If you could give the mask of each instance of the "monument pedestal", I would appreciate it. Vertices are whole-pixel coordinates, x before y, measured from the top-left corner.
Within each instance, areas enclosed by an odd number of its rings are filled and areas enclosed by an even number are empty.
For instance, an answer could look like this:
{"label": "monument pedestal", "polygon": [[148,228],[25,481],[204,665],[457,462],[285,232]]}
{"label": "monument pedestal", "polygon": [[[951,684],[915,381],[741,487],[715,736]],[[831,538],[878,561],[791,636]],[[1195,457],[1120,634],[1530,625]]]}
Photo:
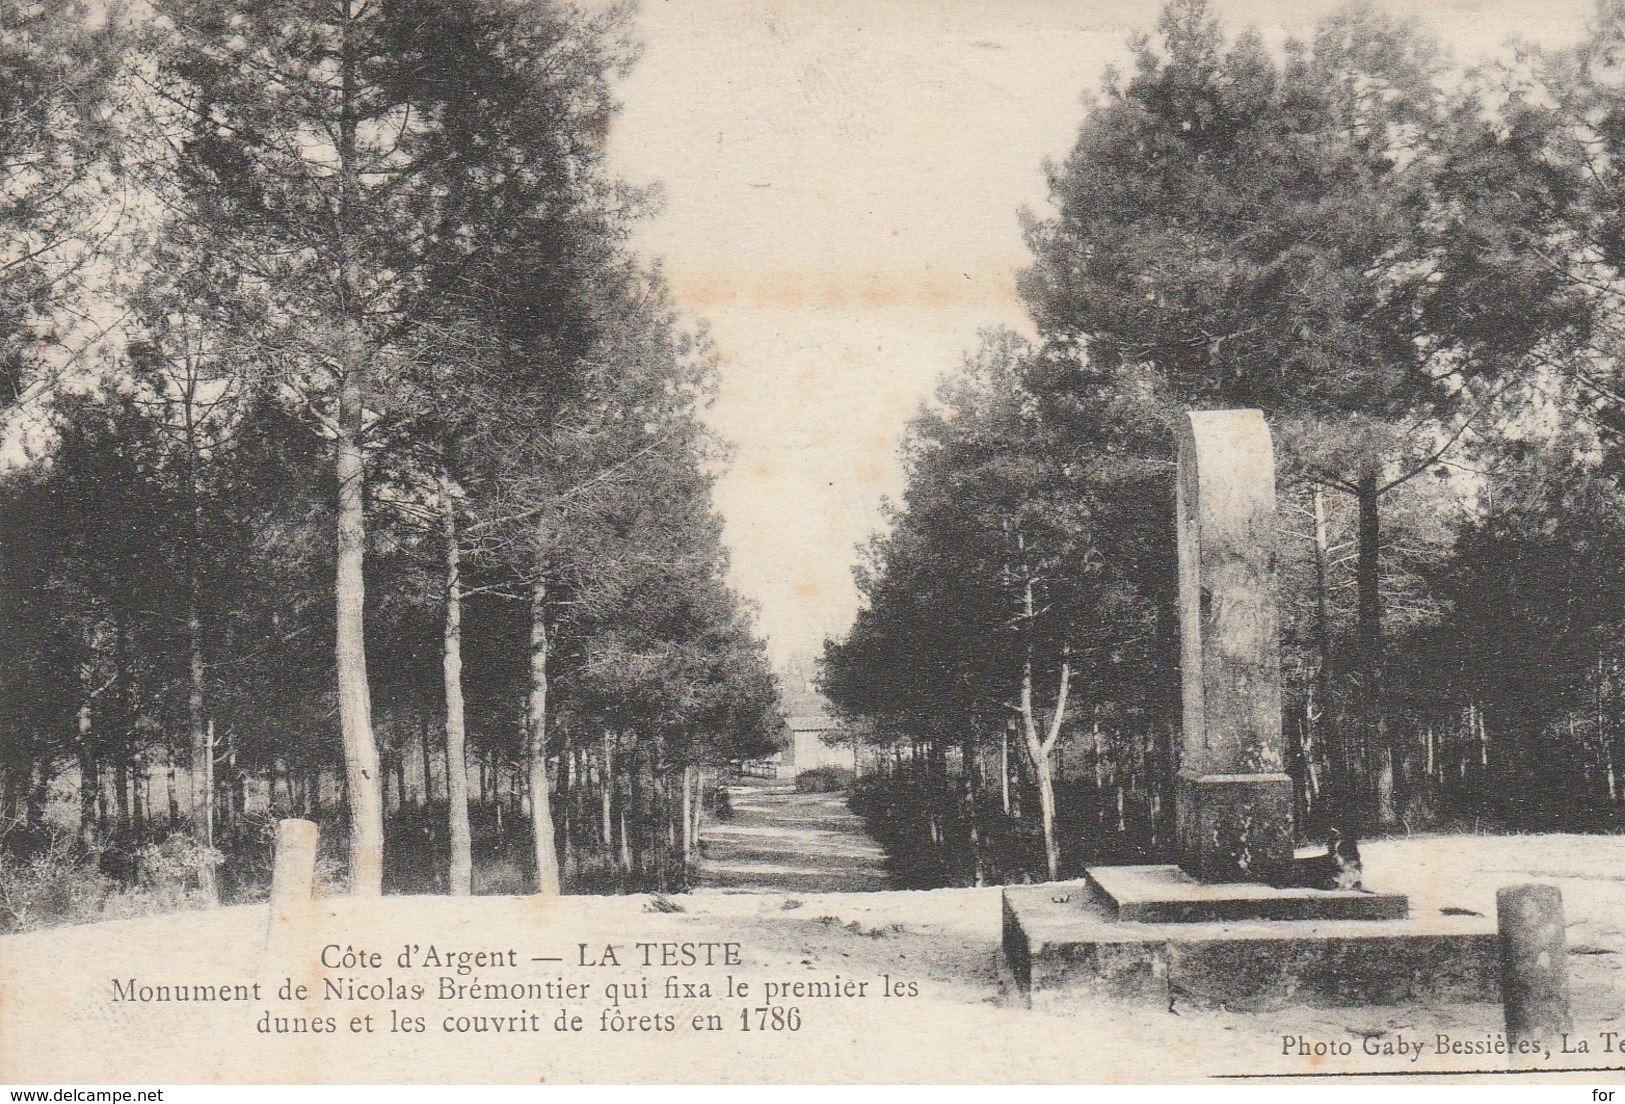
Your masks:
{"label": "monument pedestal", "polygon": [[1181,842],[1180,866],[1195,879],[1216,884],[1235,882],[1284,883],[1290,879],[1294,850],[1293,829],[1294,784],[1285,773],[1268,774],[1177,776],[1175,783],[1175,806],[1178,817],[1178,837]]}
{"label": "monument pedestal", "polygon": [[[1181,1003],[1239,1011],[1260,1011],[1291,1005],[1330,1006],[1450,1001],[1495,1001],[1500,999],[1499,943],[1494,917],[1430,913],[1394,919],[1215,919],[1161,922],[1115,919],[1090,881],[1006,888],[1003,903],[1003,947],[1016,982],[1031,1008],[1059,1012],[1077,1000],[1105,997],[1175,1007]],[[1218,896],[1204,901],[1200,909],[1268,911],[1287,900],[1293,909],[1323,907],[1328,900],[1309,890],[1281,890],[1281,895],[1233,895],[1227,904],[1215,904],[1230,887],[1200,887]],[[1171,868],[1117,868],[1117,872],[1141,870],[1165,871]],[[1405,899],[1371,895],[1379,903]]]}

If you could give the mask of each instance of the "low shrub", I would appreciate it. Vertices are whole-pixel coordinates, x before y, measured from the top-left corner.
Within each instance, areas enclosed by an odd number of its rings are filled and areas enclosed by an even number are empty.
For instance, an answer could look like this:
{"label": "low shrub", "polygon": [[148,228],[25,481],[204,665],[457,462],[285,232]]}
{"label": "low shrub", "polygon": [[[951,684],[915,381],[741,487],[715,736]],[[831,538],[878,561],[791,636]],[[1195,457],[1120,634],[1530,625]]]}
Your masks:
{"label": "low shrub", "polygon": [[24,852],[6,845],[5,832],[0,830],[0,932],[16,932],[63,924],[88,923],[101,919],[106,901],[118,890],[116,882],[99,871],[98,856],[86,849],[76,838],[65,833],[52,833]]}
{"label": "low shrub", "polygon": [[855,775],[850,769],[834,766],[823,766],[800,772],[796,778],[796,791],[802,794],[839,792],[849,790],[854,782]]}
{"label": "low shrub", "polygon": [[188,832],[173,832],[161,841],[147,844],[139,849],[136,856],[138,888],[152,895],[163,911],[170,911],[204,903],[201,894],[203,869],[210,868],[218,871],[224,860],[221,850],[198,843]]}

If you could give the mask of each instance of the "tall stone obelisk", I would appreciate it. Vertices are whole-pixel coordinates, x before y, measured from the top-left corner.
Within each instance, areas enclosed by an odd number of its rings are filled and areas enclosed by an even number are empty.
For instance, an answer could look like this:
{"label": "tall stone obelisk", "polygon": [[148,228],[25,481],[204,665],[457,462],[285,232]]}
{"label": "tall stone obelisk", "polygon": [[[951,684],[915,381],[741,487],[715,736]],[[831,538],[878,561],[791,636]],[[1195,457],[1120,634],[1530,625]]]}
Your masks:
{"label": "tall stone obelisk", "polygon": [[1202,882],[1284,882],[1293,860],[1293,786],[1284,769],[1277,601],[1277,524],[1273,451],[1269,431],[1260,410],[1188,412],[1179,437],[1177,509],[1183,703],[1183,727],[1175,784],[1180,867]]}

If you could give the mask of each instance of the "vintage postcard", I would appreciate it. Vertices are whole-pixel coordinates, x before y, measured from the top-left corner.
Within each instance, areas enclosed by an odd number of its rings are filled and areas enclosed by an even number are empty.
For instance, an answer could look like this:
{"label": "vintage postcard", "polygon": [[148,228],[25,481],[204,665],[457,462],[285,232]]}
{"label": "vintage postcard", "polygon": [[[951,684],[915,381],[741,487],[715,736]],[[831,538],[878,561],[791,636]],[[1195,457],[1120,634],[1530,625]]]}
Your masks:
{"label": "vintage postcard", "polygon": [[12,1085],[894,1083],[1617,1082],[1625,1062],[1625,460],[1625,7],[1614,0],[1166,0],[643,0],[0,0],[0,1010],[0,1080]]}

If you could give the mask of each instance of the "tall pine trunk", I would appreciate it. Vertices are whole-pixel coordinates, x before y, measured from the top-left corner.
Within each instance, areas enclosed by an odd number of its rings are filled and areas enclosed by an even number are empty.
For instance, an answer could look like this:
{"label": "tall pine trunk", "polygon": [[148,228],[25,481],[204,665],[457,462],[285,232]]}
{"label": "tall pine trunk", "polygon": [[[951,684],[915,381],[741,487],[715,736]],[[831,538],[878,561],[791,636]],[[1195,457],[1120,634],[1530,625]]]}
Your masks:
{"label": "tall pine trunk", "polygon": [[127,753],[121,748],[115,760],[114,769],[114,792],[117,815],[117,828],[122,831],[129,829],[132,823],[130,798],[131,790],[131,773]]}
{"label": "tall pine trunk", "polygon": [[548,610],[546,583],[539,578],[532,589],[530,648],[530,684],[526,720],[526,759],[531,806],[536,874],[536,893],[541,896],[560,896],[561,880],[552,818],[546,748],[547,669],[549,640],[546,618]]}
{"label": "tall pine trunk", "polygon": [[428,725],[422,725],[418,734],[419,764],[421,771],[421,805],[426,806],[431,805],[434,797],[429,734]]}
{"label": "tall pine trunk", "polygon": [[350,822],[350,870],[352,895],[369,897],[381,895],[384,835],[379,755],[373,731],[364,632],[365,476],[361,437],[363,430],[363,393],[360,379],[362,352],[358,333],[346,334],[346,370],[340,397],[340,429],[335,460],[338,485],[336,599],[336,661],[339,711]]}
{"label": "tall pine trunk", "polygon": [[[187,625],[188,667],[187,722],[190,746],[190,783],[192,814],[192,835],[202,855],[197,872],[200,889],[208,904],[218,904],[219,895],[215,864],[209,858],[213,845],[212,747],[207,724],[206,697],[206,666],[202,611],[202,544],[204,528],[203,503],[200,473],[202,450],[196,416],[196,371],[187,371],[184,410],[186,497],[188,503],[185,558],[187,589]],[[171,764],[171,790],[174,772]]]}
{"label": "tall pine trunk", "polygon": [[1361,735],[1350,740],[1359,776],[1359,799],[1354,803],[1355,827],[1362,833],[1373,810],[1386,822],[1392,819],[1391,800],[1383,803],[1387,807],[1376,809],[1378,803],[1376,767],[1386,751],[1386,705],[1383,684],[1383,645],[1380,582],[1380,526],[1378,473],[1374,468],[1362,473],[1358,481],[1357,596],[1362,698],[1359,728]]}
{"label": "tall pine trunk", "polygon": [[[93,849],[99,841],[98,797],[101,785],[98,763],[92,746],[93,728],[91,703],[88,696],[81,704],[76,716],[80,778],[80,835],[86,846]],[[88,671],[84,677],[88,689]]]}
{"label": "tall pine trunk", "polygon": [[986,884],[986,872],[980,835],[975,764],[979,758],[978,739],[973,729],[967,728],[961,746],[962,794],[967,826],[968,844],[972,866],[973,885],[980,887]]}
{"label": "tall pine trunk", "polygon": [[133,789],[131,766],[133,751],[133,694],[130,674],[128,632],[123,614],[114,617],[113,647],[114,655],[114,674],[108,711],[113,717],[115,746],[114,759],[114,795],[117,814],[117,826],[120,831],[128,831],[132,826],[131,794]]}
{"label": "tall pine trunk", "polygon": [[603,732],[602,747],[602,775],[600,780],[602,841],[607,853],[613,846],[613,816],[614,756],[612,734],[606,727]]}
{"label": "tall pine trunk", "polygon": [[1005,816],[1009,817],[1012,811],[1010,785],[1009,738],[1011,732],[1007,723],[1001,734],[1000,764],[1001,778],[1001,791],[1002,809]]}
{"label": "tall pine trunk", "polygon": [[454,895],[470,895],[472,890],[472,859],[468,801],[465,715],[462,681],[461,633],[462,596],[460,577],[460,556],[456,502],[449,473],[442,471],[440,480],[444,514],[446,585],[443,642],[443,677],[445,697],[446,766],[450,847],[448,891]]}
{"label": "tall pine trunk", "polygon": [[1313,491],[1314,523],[1314,560],[1316,595],[1316,620],[1315,624],[1316,662],[1314,690],[1322,719],[1330,715],[1330,678],[1331,638],[1328,581],[1329,546],[1324,491],[1318,484]]}
{"label": "tall pine trunk", "polygon": [[190,572],[188,621],[189,672],[187,708],[190,743],[192,814],[192,836],[206,856],[199,863],[197,871],[201,890],[209,904],[218,904],[218,889],[214,864],[207,859],[208,850],[213,848],[213,795],[211,761],[212,754],[205,712],[205,666],[199,605],[199,583],[195,568]]}
{"label": "tall pine trunk", "polygon": [[694,846],[693,862],[697,863],[699,856],[699,845],[703,814],[704,792],[704,767],[697,764],[694,769],[692,805],[690,811],[690,829]]}
{"label": "tall pine trunk", "polygon": [[335,580],[336,636],[335,649],[339,712],[350,823],[350,891],[354,896],[381,896],[384,837],[379,754],[373,729],[364,630],[365,588],[364,582],[366,473],[363,440],[367,388],[364,380],[367,358],[355,272],[355,214],[359,187],[356,143],[359,105],[358,59],[351,41],[351,25],[357,16],[352,0],[340,0],[344,24],[338,134],[341,255],[339,298],[343,324],[335,466],[337,485],[337,558]]}
{"label": "tall pine trunk", "polygon": [[682,776],[682,855],[685,869],[692,868],[694,860],[694,801],[693,790],[697,768],[691,764],[684,768]]}
{"label": "tall pine trunk", "polygon": [[[1307,712],[1314,742],[1329,751],[1332,782],[1330,818],[1334,820],[1351,816],[1351,806],[1358,791],[1355,758],[1347,744],[1338,738],[1331,688],[1331,624],[1329,606],[1329,547],[1324,489],[1318,485],[1313,490],[1314,524],[1314,558],[1316,597],[1316,667],[1311,688],[1312,706]],[[1305,748],[1304,764],[1305,784],[1311,805],[1316,798],[1314,747]]]}

